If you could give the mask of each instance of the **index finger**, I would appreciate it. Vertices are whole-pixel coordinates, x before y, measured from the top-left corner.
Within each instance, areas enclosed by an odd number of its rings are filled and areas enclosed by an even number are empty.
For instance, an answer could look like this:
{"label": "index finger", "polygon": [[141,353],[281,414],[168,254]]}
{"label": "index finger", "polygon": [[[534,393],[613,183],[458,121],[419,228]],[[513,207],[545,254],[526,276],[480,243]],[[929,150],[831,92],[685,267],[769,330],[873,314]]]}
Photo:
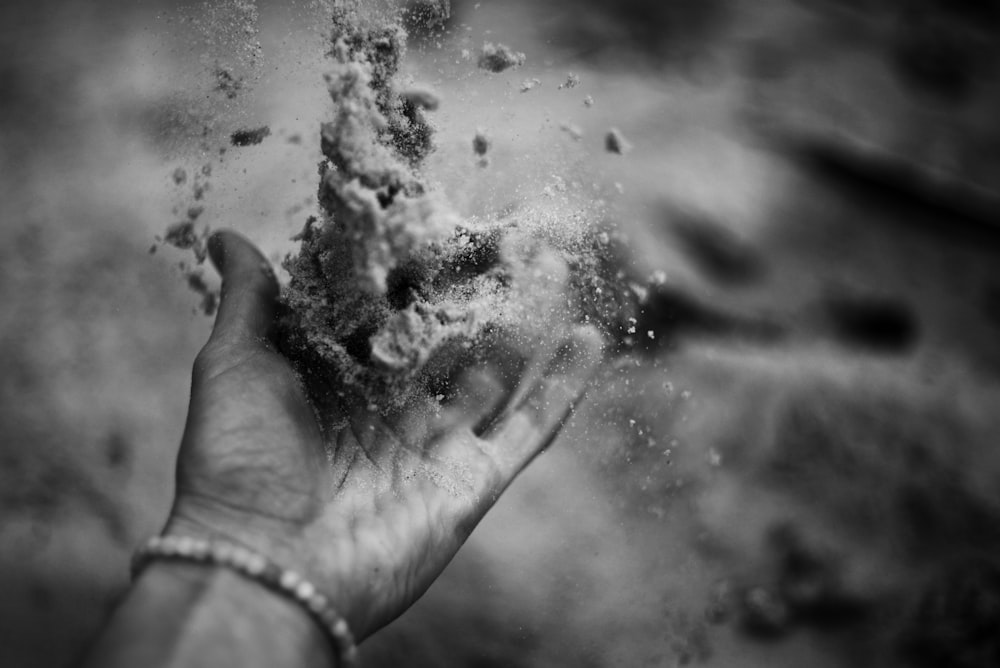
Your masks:
{"label": "index finger", "polygon": [[510,408],[483,431],[480,436],[486,446],[490,448],[506,484],[536,456],[550,446],[583,400],[591,382],[599,368],[602,360],[603,343],[598,333],[592,328],[581,327],[560,345],[538,378],[530,380],[527,389]]}

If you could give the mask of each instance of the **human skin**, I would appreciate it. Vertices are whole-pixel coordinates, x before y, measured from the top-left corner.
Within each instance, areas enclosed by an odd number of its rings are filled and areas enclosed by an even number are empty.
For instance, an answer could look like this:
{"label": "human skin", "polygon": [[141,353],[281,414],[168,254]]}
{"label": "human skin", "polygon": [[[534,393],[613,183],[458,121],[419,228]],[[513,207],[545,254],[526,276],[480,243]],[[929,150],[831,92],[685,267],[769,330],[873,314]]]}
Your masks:
{"label": "human skin", "polygon": [[[585,330],[524,366],[516,383],[504,385],[487,369],[470,369],[449,403],[434,411],[414,409],[389,419],[347,402],[335,427],[322,428],[296,373],[272,342],[279,288],[267,261],[251,243],[233,232],[221,231],[209,238],[209,255],[223,277],[220,307],[212,334],[195,361],[189,412],[178,458],[175,500],[163,534],[239,543],[303,575],[333,602],[359,643],[403,612],[429,587],[514,477],[555,438],[581,397],[601,358],[598,337]],[[298,605],[234,573],[209,565],[154,562],[136,580],[90,653],[86,666],[330,666],[334,660],[326,637]]]}

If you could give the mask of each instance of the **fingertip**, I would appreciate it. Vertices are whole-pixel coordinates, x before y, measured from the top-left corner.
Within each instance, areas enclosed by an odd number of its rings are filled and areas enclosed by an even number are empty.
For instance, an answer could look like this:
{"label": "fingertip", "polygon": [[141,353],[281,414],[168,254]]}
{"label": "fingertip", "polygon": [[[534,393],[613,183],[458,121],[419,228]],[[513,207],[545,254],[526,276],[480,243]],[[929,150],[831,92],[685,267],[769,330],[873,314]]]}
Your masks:
{"label": "fingertip", "polygon": [[222,293],[215,331],[218,336],[229,338],[260,338],[267,335],[273,322],[279,288],[273,269],[265,257],[254,244],[239,233],[225,229],[214,232],[207,240],[207,248],[210,259],[222,277]]}
{"label": "fingertip", "polygon": [[277,280],[270,262],[253,242],[237,232],[225,229],[217,231],[210,236],[207,242],[209,256],[224,280],[228,277],[239,278],[244,281],[251,280],[262,285],[268,285],[277,290]]}
{"label": "fingertip", "polygon": [[546,366],[543,376],[548,377],[569,375],[578,376],[598,365],[603,357],[604,342],[599,332],[591,326],[580,326],[575,328],[561,341],[551,359]]}
{"label": "fingertip", "polygon": [[477,366],[462,371],[442,404],[441,423],[449,427],[457,425],[468,426],[475,434],[480,423],[494,412],[496,407],[506,395],[506,389],[496,370],[488,367]]}

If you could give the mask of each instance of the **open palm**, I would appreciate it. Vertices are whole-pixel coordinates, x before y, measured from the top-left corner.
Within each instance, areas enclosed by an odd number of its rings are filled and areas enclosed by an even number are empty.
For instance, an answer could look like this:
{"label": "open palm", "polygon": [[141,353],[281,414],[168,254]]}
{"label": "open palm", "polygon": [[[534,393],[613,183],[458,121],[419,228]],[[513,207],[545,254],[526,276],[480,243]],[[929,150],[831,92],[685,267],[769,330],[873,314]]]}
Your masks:
{"label": "open palm", "polygon": [[288,361],[271,344],[278,286],[267,262],[251,244],[233,232],[219,232],[209,240],[210,255],[223,277],[223,293],[215,329],[195,362],[190,410],[179,457],[176,501],[164,533],[235,541],[305,575],[332,600],[360,641],[396,617],[427,589],[516,474],[553,440],[585,390],[586,383],[600,357],[597,337],[584,331],[528,365],[518,382],[504,389],[486,369],[469,370],[448,406],[431,401],[388,419],[346,400],[341,408],[324,407],[322,424]]}

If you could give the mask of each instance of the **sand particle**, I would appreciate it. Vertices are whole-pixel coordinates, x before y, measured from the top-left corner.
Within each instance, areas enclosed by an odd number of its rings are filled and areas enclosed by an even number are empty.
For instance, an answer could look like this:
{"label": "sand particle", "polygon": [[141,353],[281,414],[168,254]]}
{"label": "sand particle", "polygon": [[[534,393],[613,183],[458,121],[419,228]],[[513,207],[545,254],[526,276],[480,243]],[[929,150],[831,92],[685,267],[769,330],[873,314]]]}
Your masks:
{"label": "sand particle", "polygon": [[605,137],[605,147],[608,152],[620,155],[624,155],[632,150],[632,145],[617,128],[610,128]]}
{"label": "sand particle", "polygon": [[496,44],[488,42],[483,45],[479,58],[478,63],[479,68],[495,73],[499,73],[511,68],[522,66],[526,60],[526,54],[514,51],[504,44]]}

